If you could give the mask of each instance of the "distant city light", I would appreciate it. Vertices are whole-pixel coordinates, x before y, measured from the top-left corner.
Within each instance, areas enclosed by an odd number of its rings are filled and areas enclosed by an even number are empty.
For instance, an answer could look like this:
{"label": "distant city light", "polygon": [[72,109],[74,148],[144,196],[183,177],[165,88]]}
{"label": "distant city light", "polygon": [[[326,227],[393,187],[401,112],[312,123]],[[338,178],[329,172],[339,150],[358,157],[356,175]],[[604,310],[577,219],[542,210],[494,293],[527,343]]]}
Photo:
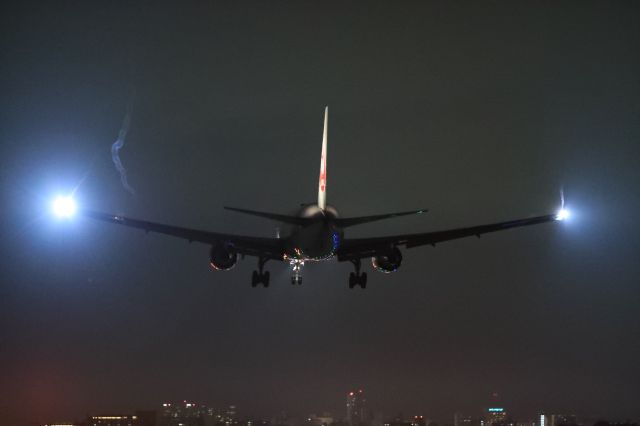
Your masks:
{"label": "distant city light", "polygon": [[504,410],[504,408],[489,408],[488,411],[491,412],[503,412]]}
{"label": "distant city light", "polygon": [[53,201],[52,208],[55,215],[62,218],[69,218],[73,216],[77,210],[77,206],[75,200],[70,196],[59,196]]}
{"label": "distant city light", "polygon": [[568,219],[570,216],[570,212],[568,209],[562,208],[557,213],[555,218],[557,219],[555,220],[562,221]]}

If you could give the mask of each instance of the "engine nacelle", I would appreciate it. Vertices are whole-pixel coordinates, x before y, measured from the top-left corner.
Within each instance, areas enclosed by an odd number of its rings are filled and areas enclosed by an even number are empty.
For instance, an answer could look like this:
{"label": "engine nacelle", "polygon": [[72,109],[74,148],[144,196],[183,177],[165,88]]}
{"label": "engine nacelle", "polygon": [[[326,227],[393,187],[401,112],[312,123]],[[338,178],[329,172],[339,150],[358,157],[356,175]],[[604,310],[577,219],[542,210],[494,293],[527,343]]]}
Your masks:
{"label": "engine nacelle", "polygon": [[213,269],[225,271],[230,269],[234,267],[237,262],[237,253],[231,250],[223,244],[216,244],[212,246],[210,253],[210,265]]}
{"label": "engine nacelle", "polygon": [[396,272],[400,266],[402,261],[402,255],[400,251],[397,247],[393,247],[387,251],[380,254],[378,256],[372,257],[372,264],[373,268],[380,272],[389,273]]}

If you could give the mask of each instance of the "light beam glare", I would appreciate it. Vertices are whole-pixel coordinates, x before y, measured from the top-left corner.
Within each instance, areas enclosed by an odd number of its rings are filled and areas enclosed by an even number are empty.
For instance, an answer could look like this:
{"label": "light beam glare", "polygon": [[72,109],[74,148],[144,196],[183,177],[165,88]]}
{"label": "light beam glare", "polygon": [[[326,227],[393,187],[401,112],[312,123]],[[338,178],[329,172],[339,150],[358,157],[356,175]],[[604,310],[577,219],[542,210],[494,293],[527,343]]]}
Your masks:
{"label": "light beam glare", "polygon": [[71,192],[71,197],[73,197],[80,188],[80,187],[88,177],[90,174],[93,167],[93,162],[90,167],[85,173],[78,183],[73,189]]}

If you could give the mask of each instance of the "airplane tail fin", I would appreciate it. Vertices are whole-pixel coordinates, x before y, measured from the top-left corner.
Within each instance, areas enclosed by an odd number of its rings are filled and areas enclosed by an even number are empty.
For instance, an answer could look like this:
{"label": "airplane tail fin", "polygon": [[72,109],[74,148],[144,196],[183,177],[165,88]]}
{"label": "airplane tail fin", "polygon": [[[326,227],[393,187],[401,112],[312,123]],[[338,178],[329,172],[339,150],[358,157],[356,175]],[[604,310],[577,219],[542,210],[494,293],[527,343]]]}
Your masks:
{"label": "airplane tail fin", "polygon": [[429,210],[425,209],[401,212],[386,214],[367,216],[347,218],[336,218],[335,222],[339,227],[344,228],[371,222],[392,218],[409,215],[426,213]]}
{"label": "airplane tail fin", "polygon": [[318,200],[317,204],[323,211],[326,207],[326,170],[327,150],[328,128],[328,105],[325,109],[324,121],[323,136],[321,156],[320,173],[319,177],[318,196]]}
{"label": "airplane tail fin", "polygon": [[224,209],[241,213],[265,218],[280,222],[285,223],[296,225],[304,225],[309,222],[309,219],[300,217],[284,215],[273,213],[256,211],[244,209],[225,206]]}

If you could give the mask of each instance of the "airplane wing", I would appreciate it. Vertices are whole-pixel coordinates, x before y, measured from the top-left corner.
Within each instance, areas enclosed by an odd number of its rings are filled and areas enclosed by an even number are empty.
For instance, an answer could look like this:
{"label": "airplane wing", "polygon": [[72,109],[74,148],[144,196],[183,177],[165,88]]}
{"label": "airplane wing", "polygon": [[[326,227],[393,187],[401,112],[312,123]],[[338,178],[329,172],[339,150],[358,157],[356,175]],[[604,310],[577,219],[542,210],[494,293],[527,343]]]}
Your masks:
{"label": "airplane wing", "polygon": [[386,219],[418,214],[422,214],[427,212],[427,209],[421,209],[419,210],[409,211],[384,214],[368,216],[354,217],[348,218],[336,218],[335,223],[342,228],[363,224]]}
{"label": "airplane wing", "polygon": [[168,225],[135,219],[129,218],[123,216],[87,210],[79,212],[86,217],[102,221],[139,229],[149,232],[155,232],[181,238],[191,242],[195,241],[208,244],[225,243],[234,248],[237,253],[244,255],[256,256],[276,260],[282,260],[284,250],[282,240],[277,238],[267,238],[244,236],[211,232]]}
{"label": "airplane wing", "polygon": [[441,242],[472,236],[480,237],[482,234],[520,227],[539,224],[554,221],[558,219],[556,214],[547,215],[477,226],[423,233],[390,236],[371,238],[345,239],[342,243],[338,250],[337,255],[339,261],[347,261],[376,256],[378,254],[386,251],[391,247],[404,245],[407,249],[424,245],[434,245]]}

